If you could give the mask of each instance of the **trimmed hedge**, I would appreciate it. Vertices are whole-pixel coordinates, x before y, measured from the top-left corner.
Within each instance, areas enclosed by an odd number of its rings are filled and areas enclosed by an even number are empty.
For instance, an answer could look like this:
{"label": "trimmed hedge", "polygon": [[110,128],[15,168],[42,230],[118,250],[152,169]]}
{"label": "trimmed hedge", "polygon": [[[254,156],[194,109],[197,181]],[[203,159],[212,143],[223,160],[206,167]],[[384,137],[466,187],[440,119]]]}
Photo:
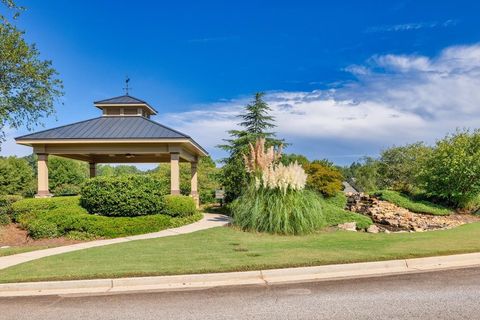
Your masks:
{"label": "trimmed hedge", "polygon": [[184,217],[193,215],[197,212],[196,205],[192,197],[181,195],[165,195],[164,198],[164,213],[170,216],[175,217]]}
{"label": "trimmed hedge", "polygon": [[23,228],[27,230],[32,238],[37,238],[65,236],[82,240],[94,238],[112,238],[154,232],[169,228],[173,228],[197,221],[203,216],[199,213],[188,217],[181,217],[175,218],[162,214],[132,217],[109,217],[89,214],[79,203],[79,196],[73,197],[57,197],[46,199],[26,199],[13,204],[14,216],[17,222],[19,222]]}
{"label": "trimmed hedge", "polygon": [[169,190],[168,186],[164,180],[160,180],[146,175],[126,175],[117,177],[97,177],[86,181],[83,185],[81,191],[81,205],[90,213],[105,216],[127,217],[148,215],[162,213],[164,205],[162,196],[168,194]]}

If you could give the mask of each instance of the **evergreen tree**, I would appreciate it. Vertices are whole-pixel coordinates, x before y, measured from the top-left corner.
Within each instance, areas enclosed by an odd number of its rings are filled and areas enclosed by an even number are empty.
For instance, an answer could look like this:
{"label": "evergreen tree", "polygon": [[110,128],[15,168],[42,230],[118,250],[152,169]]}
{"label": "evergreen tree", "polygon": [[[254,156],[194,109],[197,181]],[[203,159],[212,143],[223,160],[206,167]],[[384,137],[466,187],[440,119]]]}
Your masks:
{"label": "evergreen tree", "polygon": [[242,191],[248,184],[248,178],[243,161],[242,154],[248,151],[249,142],[253,144],[258,138],[264,137],[266,141],[266,146],[271,146],[278,147],[284,144],[283,140],[277,139],[275,133],[268,131],[275,127],[274,121],[274,117],[270,115],[271,109],[263,99],[265,93],[259,92],[255,94],[253,101],[245,106],[245,112],[239,115],[241,121],[239,125],[243,129],[227,131],[231,139],[223,139],[227,143],[218,147],[230,153],[228,158],[223,159],[222,177],[221,178],[225,191],[226,201],[231,201],[240,195]]}

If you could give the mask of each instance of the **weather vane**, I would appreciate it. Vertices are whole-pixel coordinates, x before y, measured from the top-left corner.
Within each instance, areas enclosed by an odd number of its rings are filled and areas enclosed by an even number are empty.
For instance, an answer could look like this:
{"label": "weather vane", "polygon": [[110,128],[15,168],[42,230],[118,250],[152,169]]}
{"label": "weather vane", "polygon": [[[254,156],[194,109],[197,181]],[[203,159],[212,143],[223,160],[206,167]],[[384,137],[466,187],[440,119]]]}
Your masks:
{"label": "weather vane", "polygon": [[127,75],[126,77],[125,84],[126,82],[125,88],[122,89],[124,89],[127,96],[129,95],[129,90],[133,88],[129,87],[130,78]]}

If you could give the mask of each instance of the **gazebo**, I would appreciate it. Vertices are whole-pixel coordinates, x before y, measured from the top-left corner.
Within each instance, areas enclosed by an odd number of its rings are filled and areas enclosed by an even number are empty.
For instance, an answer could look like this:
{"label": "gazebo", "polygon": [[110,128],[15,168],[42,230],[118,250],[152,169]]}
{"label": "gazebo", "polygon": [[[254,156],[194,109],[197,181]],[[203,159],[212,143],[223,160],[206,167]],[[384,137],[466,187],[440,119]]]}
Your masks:
{"label": "gazebo", "polygon": [[48,177],[48,155],[54,155],[88,162],[90,166],[90,177],[95,177],[97,163],[160,163],[170,162],[171,168],[171,194],[176,195],[180,194],[180,185],[179,162],[189,162],[191,166],[191,194],[198,206],[197,167],[199,158],[209,154],[189,136],[151,120],[151,116],[157,114],[156,110],[146,102],[126,94],[121,96],[94,102],[95,106],[102,110],[102,116],[95,118],[22,136],[15,139],[16,143],[33,147],[33,152],[38,156],[38,184],[37,197],[50,197]]}

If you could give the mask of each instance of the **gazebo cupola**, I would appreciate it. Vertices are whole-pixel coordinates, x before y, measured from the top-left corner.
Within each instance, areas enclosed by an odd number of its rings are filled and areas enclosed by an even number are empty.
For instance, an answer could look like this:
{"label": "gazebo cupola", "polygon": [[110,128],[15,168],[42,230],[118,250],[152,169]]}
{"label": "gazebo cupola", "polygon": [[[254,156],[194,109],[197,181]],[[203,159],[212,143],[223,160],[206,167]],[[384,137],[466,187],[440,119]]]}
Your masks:
{"label": "gazebo cupola", "polygon": [[38,156],[38,197],[50,197],[48,178],[48,155],[54,155],[84,161],[90,163],[90,176],[94,177],[96,173],[96,164],[101,163],[170,163],[171,173],[171,194],[180,194],[180,183],[179,162],[187,162],[191,163],[191,194],[198,203],[197,174],[197,165],[199,158],[209,154],[197,142],[187,135],[149,119],[158,112],[146,102],[126,94],[121,96],[94,102],[95,106],[103,111],[103,116],[22,136],[15,139],[17,143],[33,147],[33,152]]}
{"label": "gazebo cupola", "polygon": [[95,106],[103,111],[103,116],[142,116],[148,118],[152,115],[157,114],[157,111],[146,102],[139,99],[133,97],[127,94],[127,95],[120,96],[104,100],[94,102]]}

